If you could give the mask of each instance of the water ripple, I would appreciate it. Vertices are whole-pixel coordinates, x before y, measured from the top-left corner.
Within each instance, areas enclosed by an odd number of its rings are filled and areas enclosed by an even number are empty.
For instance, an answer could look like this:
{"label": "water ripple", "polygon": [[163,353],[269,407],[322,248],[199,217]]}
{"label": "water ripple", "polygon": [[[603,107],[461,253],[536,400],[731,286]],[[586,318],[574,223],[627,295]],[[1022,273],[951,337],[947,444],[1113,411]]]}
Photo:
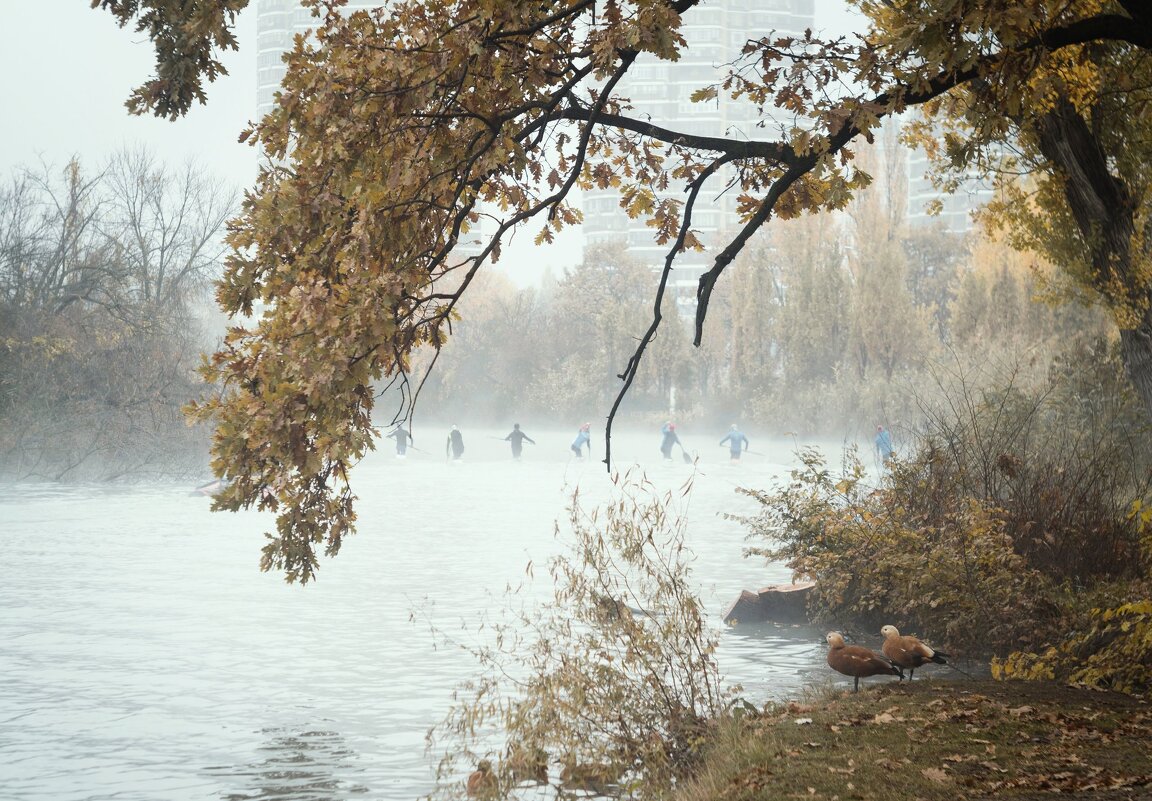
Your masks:
{"label": "water ripple", "polygon": [[[0,539],[7,565],[0,599],[0,783],[7,801],[180,801],[213,797],[233,801],[332,801],[361,798],[415,798],[432,790],[434,767],[424,751],[424,733],[447,713],[455,686],[477,671],[467,652],[438,644],[425,622],[408,620],[415,607],[450,633],[475,625],[509,585],[522,583],[529,561],[537,567],[528,597],[548,597],[545,563],[565,546],[553,533],[574,486],[595,499],[608,491],[601,464],[567,460],[568,432],[531,432],[540,444],[520,464],[507,458],[506,446],[471,437],[467,462],[454,466],[418,452],[405,461],[375,453],[355,471],[353,489],[360,495],[358,535],[347,540],[339,559],[323,561],[319,582],[304,589],[258,571],[259,551],[272,518],[255,512],[211,514],[208,501],[177,485],[83,486],[21,485],[7,488],[0,506]],[[714,624],[740,591],[787,579],[786,570],[741,558],[745,531],[721,515],[754,513],[754,502],[733,492],[739,485],[765,486],[789,464],[786,451],[769,460],[701,465],[688,511],[694,575]],[[802,629],[744,625],[723,632],[718,657],[722,670],[753,699],[783,697],[824,674],[820,634]],[[655,483],[674,491],[692,474],[690,466],[657,463],[648,472]],[[655,437],[619,437],[613,443],[621,457],[655,450]]]}

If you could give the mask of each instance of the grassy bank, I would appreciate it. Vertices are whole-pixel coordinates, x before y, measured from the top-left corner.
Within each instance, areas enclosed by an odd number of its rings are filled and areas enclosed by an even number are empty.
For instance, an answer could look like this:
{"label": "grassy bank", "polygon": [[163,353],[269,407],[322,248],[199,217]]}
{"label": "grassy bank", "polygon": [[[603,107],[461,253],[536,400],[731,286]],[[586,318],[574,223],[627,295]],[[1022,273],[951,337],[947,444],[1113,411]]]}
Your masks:
{"label": "grassy bank", "polygon": [[946,799],[987,797],[1029,799],[1060,793],[1062,798],[1152,799],[1152,707],[1145,701],[1114,693],[1092,692],[1044,682],[981,682],[923,681],[869,685],[858,694],[836,694],[808,703],[792,703],[728,721],[712,734],[708,755],[695,780],[678,788],[677,801],[776,801],[793,798],[828,799]]}

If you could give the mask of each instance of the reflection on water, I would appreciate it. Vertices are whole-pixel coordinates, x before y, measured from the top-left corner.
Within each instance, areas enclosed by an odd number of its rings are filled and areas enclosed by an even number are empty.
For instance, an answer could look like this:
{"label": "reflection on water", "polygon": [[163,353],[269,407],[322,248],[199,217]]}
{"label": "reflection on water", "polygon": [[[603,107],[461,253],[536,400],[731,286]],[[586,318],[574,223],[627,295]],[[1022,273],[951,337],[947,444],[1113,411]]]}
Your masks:
{"label": "reflection on water", "polygon": [[[540,568],[567,546],[553,530],[576,486],[592,502],[610,489],[601,462],[571,460],[571,432],[531,431],[538,444],[513,462],[501,431],[466,431],[467,461],[449,466],[431,444],[443,442],[444,432],[415,430],[415,445],[428,448],[399,461],[389,451],[373,454],[353,473],[360,529],[335,560],[322,560],[318,583],[302,588],[258,571],[259,553],[272,518],[255,512],[213,515],[208,498],[189,495],[189,486],[78,487],[19,486],[0,492],[0,544],[6,559],[0,599],[0,780],[3,801],[201,801],[208,798],[304,801],[355,798],[415,799],[433,790],[435,771],[423,737],[446,714],[458,684],[475,676],[476,666],[466,649],[438,648],[426,625],[410,623],[411,609],[424,603],[444,629],[472,629],[509,584],[523,583],[529,562]],[[702,434],[704,457],[697,466],[659,462],[658,435],[613,437],[617,457],[644,462],[649,480],[673,493],[694,476],[686,537],[701,598],[715,627],[740,591],[789,580],[785,569],[742,558],[746,531],[722,515],[755,513],[755,501],[734,491],[738,486],[767,487],[790,465],[790,447],[754,443],[760,453],[734,465]],[[745,625],[721,632],[720,669],[754,701],[783,697],[826,674],[820,633],[801,629]],[[529,597],[551,597],[546,570],[537,568]]]}
{"label": "reflection on water", "polygon": [[739,676],[744,697],[761,700],[779,700],[796,695],[798,690],[827,683],[831,678],[825,665],[826,646],[824,630],[802,625],[782,625],[767,623],[742,623],[729,629],[722,639],[717,658],[729,677]]}
{"label": "reflection on water", "polygon": [[227,801],[340,801],[370,792],[367,786],[339,776],[357,770],[352,764],[357,756],[338,732],[329,731],[307,731],[299,733],[286,733],[282,730],[265,730],[260,733],[268,742],[259,749],[257,760],[247,765],[210,767],[205,772],[220,778],[225,784],[232,784],[237,780],[245,780],[251,789],[237,792],[225,791],[220,796]]}

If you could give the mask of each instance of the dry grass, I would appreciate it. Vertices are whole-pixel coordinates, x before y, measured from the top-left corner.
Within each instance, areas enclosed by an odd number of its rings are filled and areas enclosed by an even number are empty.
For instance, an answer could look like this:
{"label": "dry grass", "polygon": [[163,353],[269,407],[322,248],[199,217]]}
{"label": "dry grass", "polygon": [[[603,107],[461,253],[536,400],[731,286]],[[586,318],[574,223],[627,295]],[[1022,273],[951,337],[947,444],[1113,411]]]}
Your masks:
{"label": "dry grass", "polygon": [[1059,793],[1061,798],[1152,799],[1152,711],[1147,702],[1127,696],[1079,690],[1048,683],[918,681],[869,686],[856,695],[845,693],[779,707],[725,722],[714,733],[713,744],[695,780],[680,787],[675,801],[782,801],[786,799],[920,799],[995,798],[1028,799]]}

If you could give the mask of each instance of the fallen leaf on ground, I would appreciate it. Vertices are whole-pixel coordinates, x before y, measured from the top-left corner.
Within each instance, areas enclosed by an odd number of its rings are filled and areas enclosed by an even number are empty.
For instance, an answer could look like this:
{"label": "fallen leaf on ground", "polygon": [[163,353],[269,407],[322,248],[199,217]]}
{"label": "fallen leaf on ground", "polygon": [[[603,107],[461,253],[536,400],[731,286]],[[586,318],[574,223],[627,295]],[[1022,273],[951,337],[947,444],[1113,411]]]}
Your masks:
{"label": "fallen leaf on ground", "polygon": [[922,775],[931,781],[941,784],[948,782],[949,776],[945,770],[938,768],[926,768],[921,771]]}

